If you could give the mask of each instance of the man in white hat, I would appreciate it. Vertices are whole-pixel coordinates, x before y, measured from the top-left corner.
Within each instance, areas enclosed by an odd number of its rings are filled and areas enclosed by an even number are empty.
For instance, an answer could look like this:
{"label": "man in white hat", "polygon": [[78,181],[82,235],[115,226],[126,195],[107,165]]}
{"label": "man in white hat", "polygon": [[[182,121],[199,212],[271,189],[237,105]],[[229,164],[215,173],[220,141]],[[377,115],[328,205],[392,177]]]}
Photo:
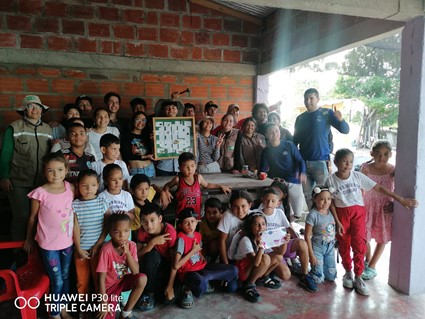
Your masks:
{"label": "man in white hat", "polygon": [[27,195],[30,191],[41,184],[42,176],[42,157],[48,153],[50,149],[50,141],[52,138],[52,130],[49,125],[41,121],[41,116],[50,108],[43,104],[38,96],[34,95],[26,95],[21,106],[15,110],[22,116],[22,118],[10,124],[4,134],[0,158],[0,188],[8,194],[13,216],[11,233],[13,240],[24,240],[26,235],[26,229],[30,207],[30,202]]}

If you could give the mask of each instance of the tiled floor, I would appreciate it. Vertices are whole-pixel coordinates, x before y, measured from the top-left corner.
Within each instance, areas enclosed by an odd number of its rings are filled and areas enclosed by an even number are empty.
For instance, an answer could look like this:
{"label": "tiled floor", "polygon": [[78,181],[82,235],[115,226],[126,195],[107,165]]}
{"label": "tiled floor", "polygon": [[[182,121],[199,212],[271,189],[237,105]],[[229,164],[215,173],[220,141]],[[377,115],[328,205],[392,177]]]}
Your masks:
{"label": "tiled floor", "polygon": [[[327,283],[320,285],[320,291],[314,294],[307,292],[298,286],[298,280],[295,276],[289,281],[284,283],[283,287],[277,291],[259,287],[259,291],[263,298],[262,302],[252,304],[246,301],[238,294],[230,294],[216,293],[203,297],[195,302],[195,306],[191,310],[186,310],[173,306],[158,306],[153,310],[145,313],[134,311],[135,318],[188,319],[208,318],[231,319],[266,318],[288,318],[292,319],[307,318],[346,318],[389,319],[394,318],[401,319],[425,318],[425,294],[414,296],[407,296],[396,292],[387,284],[388,272],[389,247],[388,246],[381,262],[378,277],[367,283],[371,293],[369,297],[364,297],[342,287],[341,279],[343,272],[341,265],[338,265],[339,277],[335,283]],[[19,313],[15,310],[13,304],[3,302],[0,306],[0,318],[14,319],[20,317]]]}

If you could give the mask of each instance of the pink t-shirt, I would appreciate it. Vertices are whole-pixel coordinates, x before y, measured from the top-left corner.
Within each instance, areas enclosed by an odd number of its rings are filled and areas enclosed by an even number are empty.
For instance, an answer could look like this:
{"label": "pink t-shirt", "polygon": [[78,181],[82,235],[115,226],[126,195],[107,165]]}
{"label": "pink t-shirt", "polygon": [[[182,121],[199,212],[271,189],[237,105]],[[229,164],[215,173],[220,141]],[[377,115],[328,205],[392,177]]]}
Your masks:
{"label": "pink t-shirt", "polygon": [[[118,283],[127,274],[132,273],[128,267],[127,258],[124,253],[121,255],[117,253],[113,246],[112,241],[109,241],[102,247],[96,272],[102,272],[106,273],[105,285],[106,290]],[[129,249],[130,253],[135,261],[138,261],[137,255],[137,251],[136,242],[128,241],[129,245]]]}
{"label": "pink t-shirt", "polygon": [[59,250],[67,248],[73,244],[73,221],[74,219],[72,205],[74,195],[69,183],[65,181],[64,184],[65,188],[65,192],[58,194],[53,194],[48,192],[42,187],[38,187],[27,195],[30,199],[34,199],[40,201],[40,206],[38,216],[37,232],[35,238],[41,248],[48,250]]}

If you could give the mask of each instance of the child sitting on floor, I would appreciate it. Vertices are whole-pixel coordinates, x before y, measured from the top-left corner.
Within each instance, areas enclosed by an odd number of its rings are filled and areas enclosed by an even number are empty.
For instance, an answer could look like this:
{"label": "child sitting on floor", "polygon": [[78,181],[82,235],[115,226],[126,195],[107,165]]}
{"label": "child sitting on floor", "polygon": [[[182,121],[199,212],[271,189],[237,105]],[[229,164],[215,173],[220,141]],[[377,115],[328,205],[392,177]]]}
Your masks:
{"label": "child sitting on floor", "polygon": [[179,221],[179,225],[182,230],[178,235],[176,251],[173,267],[177,272],[178,279],[184,284],[183,290],[180,302],[181,307],[186,308],[192,308],[194,301],[193,296],[199,298],[202,294],[206,293],[211,284],[210,281],[220,281],[224,282],[223,286],[227,292],[234,292],[237,288],[237,268],[232,265],[228,265],[217,263],[207,263],[204,258],[201,252],[202,239],[201,234],[195,231],[198,222],[196,213],[193,208],[185,208],[180,212]]}
{"label": "child sitting on floor", "polygon": [[220,232],[217,227],[223,215],[222,204],[219,199],[215,198],[210,198],[206,200],[204,207],[205,207],[205,212],[204,217],[200,226],[200,232],[203,239],[204,246],[203,249],[203,253],[206,259],[211,262],[215,262],[219,254],[219,236]]}

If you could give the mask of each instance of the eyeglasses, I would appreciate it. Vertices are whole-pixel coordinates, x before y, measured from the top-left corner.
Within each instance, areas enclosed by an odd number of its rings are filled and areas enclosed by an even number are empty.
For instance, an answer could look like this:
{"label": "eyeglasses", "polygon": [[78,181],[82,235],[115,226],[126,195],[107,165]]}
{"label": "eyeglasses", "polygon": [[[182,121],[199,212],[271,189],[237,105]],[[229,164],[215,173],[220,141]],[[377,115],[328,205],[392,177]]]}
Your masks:
{"label": "eyeglasses", "polygon": [[135,122],[139,122],[146,123],[147,121],[147,119],[143,118],[135,118]]}
{"label": "eyeglasses", "polygon": [[40,110],[42,108],[39,104],[31,103],[29,104],[27,104],[26,108],[29,109],[36,109]]}

